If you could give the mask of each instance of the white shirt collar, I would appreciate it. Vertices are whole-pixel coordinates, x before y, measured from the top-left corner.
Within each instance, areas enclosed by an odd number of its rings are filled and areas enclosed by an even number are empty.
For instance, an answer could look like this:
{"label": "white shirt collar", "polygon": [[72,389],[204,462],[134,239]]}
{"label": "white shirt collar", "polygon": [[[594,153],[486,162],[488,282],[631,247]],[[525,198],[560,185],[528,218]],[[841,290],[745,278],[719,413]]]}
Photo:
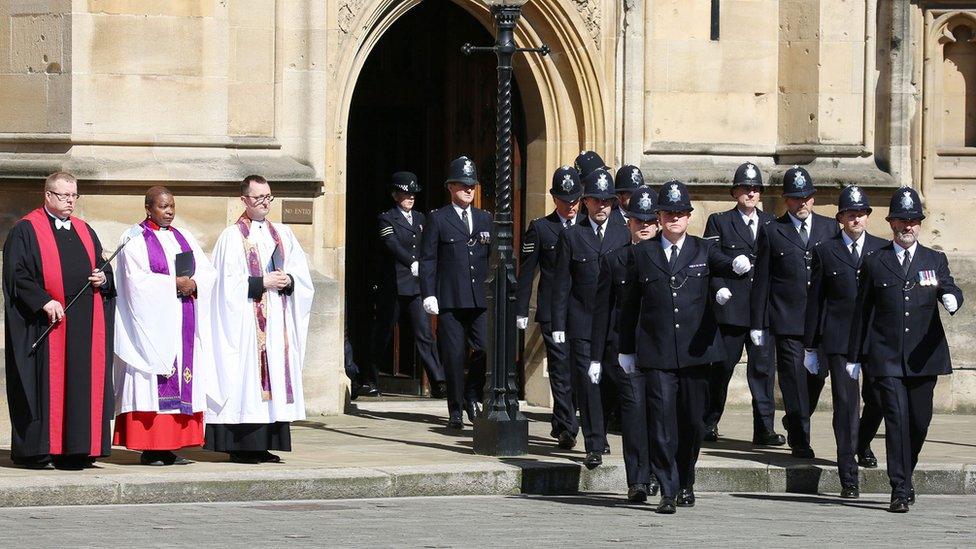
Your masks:
{"label": "white shirt collar", "polygon": [[791,213],[788,213],[790,219],[795,229],[798,230],[803,222],[805,221],[808,234],[812,232],[812,225],[813,217],[812,212],[805,220],[801,220],[796,217]]}
{"label": "white shirt collar", "polygon": [[683,234],[677,243],[673,244],[666,238],[663,236],[661,236],[661,242],[662,248],[667,256],[672,246],[676,246],[678,249],[678,253],[682,249],[687,235]]}
{"label": "white shirt collar", "polygon": [[47,209],[46,204],[43,208],[46,214],[53,219],[64,222],[65,221],[70,221],[70,217],[63,219],[55,215]]}
{"label": "white shirt collar", "polygon": [[[854,242],[845,231],[841,230],[841,234],[846,247],[850,251],[851,244]],[[862,252],[863,246],[866,239],[866,231],[861,233],[861,234],[857,240],[857,249]]]}
{"label": "white shirt collar", "polygon": [[462,208],[456,204],[452,202],[452,206],[456,212],[458,216],[461,216],[463,212],[467,211],[470,219],[470,217],[471,206],[469,206],[465,208]]}
{"label": "white shirt collar", "polygon": [[602,227],[604,235],[606,235],[606,230],[608,226],[609,220],[609,216],[602,224],[599,224],[594,220],[590,216],[589,220],[594,234],[597,234],[598,227]]}
{"label": "white shirt collar", "polygon": [[748,215],[742,212],[742,210],[737,207],[736,209],[745,224],[748,226],[750,220],[754,221],[754,226],[758,226],[758,215],[757,210],[754,209],[751,215]]}
{"label": "white shirt collar", "polygon": [[569,225],[571,226],[575,225],[576,220],[575,216],[574,218],[565,218],[556,212],[557,217],[559,218],[560,222],[563,226],[565,226],[567,221],[569,221]]}
{"label": "white shirt collar", "polygon": [[[896,242],[892,241],[893,248],[900,263],[903,259],[906,249],[902,247]],[[913,259],[915,257],[918,244],[915,242],[907,249]]]}
{"label": "white shirt collar", "polygon": [[400,212],[406,219],[411,220],[412,218],[412,210],[410,211],[404,210],[398,206],[397,207],[397,208]]}

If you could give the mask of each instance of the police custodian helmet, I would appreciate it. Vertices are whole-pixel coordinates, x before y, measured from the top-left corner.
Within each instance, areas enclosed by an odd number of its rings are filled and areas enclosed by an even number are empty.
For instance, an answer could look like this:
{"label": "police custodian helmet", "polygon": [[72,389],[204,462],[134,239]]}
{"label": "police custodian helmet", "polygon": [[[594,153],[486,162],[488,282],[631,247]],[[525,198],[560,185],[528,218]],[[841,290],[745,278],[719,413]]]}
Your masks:
{"label": "police custodian helmet", "polygon": [[459,183],[468,186],[478,186],[477,172],[473,161],[466,156],[461,156],[451,162],[449,166],[448,177],[445,183]]}

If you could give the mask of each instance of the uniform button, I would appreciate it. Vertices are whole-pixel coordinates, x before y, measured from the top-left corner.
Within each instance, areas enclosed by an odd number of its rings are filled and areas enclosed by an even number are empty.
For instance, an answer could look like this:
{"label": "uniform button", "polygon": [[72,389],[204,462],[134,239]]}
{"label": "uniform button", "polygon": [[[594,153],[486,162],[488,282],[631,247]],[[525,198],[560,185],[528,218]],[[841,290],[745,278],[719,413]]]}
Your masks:
{"label": "uniform button", "polygon": [[673,281],[677,279],[676,278],[675,276],[671,276],[671,280]]}
{"label": "uniform button", "polygon": [[473,270],[474,269],[473,265],[469,267],[471,268],[469,269]]}
{"label": "uniform button", "polygon": [[585,262],[588,260],[585,258],[583,258],[582,261]]}
{"label": "uniform button", "polygon": [[809,266],[806,267],[807,270],[811,270],[811,267]]}
{"label": "uniform button", "polygon": [[473,282],[474,284],[475,280],[473,277],[471,280],[472,284]]}
{"label": "uniform button", "polygon": [[907,296],[905,296],[904,299],[905,301],[909,301],[909,297]]}
{"label": "uniform button", "polygon": [[887,283],[884,283],[882,284],[884,288],[885,287],[887,286]]}
{"label": "uniform button", "polygon": [[910,313],[906,311],[905,314],[906,317],[910,316]]}
{"label": "uniform button", "polygon": [[910,331],[910,330],[909,328],[905,328],[905,331],[906,333]]}
{"label": "uniform button", "polygon": [[674,312],[677,313],[679,312],[679,309],[678,308],[674,308]]}
{"label": "uniform button", "polygon": [[807,281],[807,286],[810,286],[811,284],[811,282],[809,281]]}
{"label": "uniform button", "polygon": [[675,292],[673,292],[672,295],[673,297],[677,297],[678,294]]}
{"label": "uniform button", "polygon": [[675,326],[675,328],[680,328],[680,324],[677,323],[673,326]]}
{"label": "uniform button", "polygon": [[749,281],[751,283],[753,282],[753,278],[750,278]]}
{"label": "uniform button", "polygon": [[473,252],[469,251],[469,255],[473,255]]}

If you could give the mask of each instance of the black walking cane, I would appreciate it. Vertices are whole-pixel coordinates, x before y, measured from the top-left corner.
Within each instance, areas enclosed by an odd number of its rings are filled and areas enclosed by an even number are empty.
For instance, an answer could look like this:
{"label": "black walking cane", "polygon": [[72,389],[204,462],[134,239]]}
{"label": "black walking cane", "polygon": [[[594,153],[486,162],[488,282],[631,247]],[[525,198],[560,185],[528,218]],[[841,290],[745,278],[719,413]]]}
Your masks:
{"label": "black walking cane", "polygon": [[[33,355],[37,348],[46,338],[52,330],[56,327],[60,320],[51,323],[32,345],[29,355]],[[102,272],[104,267],[110,263],[120,253],[123,248],[131,239],[133,235],[128,235],[126,239],[121,243],[113,254],[106,260],[102,264],[97,270]],[[92,281],[89,280],[85,286],[77,293],[65,307],[63,312],[65,316],[70,308],[87,289],[92,285]]]}

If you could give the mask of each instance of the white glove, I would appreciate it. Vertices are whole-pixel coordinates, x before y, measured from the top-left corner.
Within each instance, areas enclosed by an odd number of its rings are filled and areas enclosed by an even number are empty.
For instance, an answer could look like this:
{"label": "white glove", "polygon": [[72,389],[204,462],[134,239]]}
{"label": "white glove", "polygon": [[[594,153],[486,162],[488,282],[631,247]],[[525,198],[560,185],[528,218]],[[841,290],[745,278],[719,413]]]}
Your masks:
{"label": "white glove", "polygon": [[732,295],[731,291],[727,288],[723,287],[716,292],[715,298],[717,305],[723,305],[727,303],[731,299]]}
{"label": "white glove", "polygon": [[755,346],[763,346],[764,342],[763,330],[750,330],[749,335],[752,342]]}
{"label": "white glove", "polygon": [[804,352],[803,365],[811,375],[817,375],[819,371],[819,359],[818,354],[814,349],[813,351],[805,349]]}
{"label": "white glove", "polygon": [[516,324],[517,328],[521,330],[525,330],[527,328],[528,322],[528,317],[521,316],[517,316],[516,320]]}
{"label": "white glove", "polygon": [[596,361],[591,361],[589,366],[588,373],[591,383],[595,384],[599,384],[601,379],[602,367],[600,362]]}
{"label": "white glove", "polygon": [[415,277],[419,277],[419,262],[415,261],[410,264],[411,275]]}
{"label": "white glove", "polygon": [[854,380],[858,379],[861,367],[861,363],[846,363],[845,368],[850,377]]}
{"label": "white glove", "polygon": [[431,315],[438,315],[439,311],[437,299],[434,295],[423,299],[423,307],[426,312]]}
{"label": "white glove", "polygon": [[744,255],[739,255],[733,260],[732,264],[733,270],[736,274],[741,275],[749,272],[752,267],[750,260]]}
{"label": "white glove", "polygon": [[958,304],[956,299],[953,294],[946,294],[942,296],[941,302],[948,313],[953,314],[958,308]]}
{"label": "white glove", "polygon": [[566,339],[565,336],[565,332],[562,331],[552,332],[553,341],[556,343],[565,343]]}
{"label": "white glove", "polygon": [[631,374],[636,371],[636,354],[618,354],[618,361],[621,367],[626,373]]}

